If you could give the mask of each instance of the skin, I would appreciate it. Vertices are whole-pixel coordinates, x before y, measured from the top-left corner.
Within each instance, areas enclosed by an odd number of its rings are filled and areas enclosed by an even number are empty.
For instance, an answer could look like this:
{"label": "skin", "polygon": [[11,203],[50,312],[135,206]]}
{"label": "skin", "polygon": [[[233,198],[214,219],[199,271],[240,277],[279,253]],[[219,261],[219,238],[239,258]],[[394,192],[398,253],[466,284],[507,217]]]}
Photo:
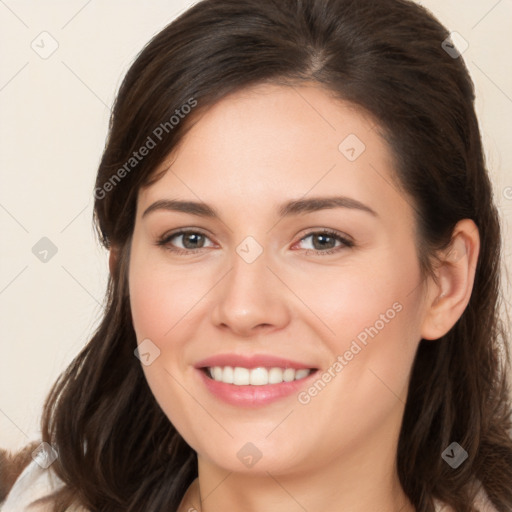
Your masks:
{"label": "skin", "polygon": [[[159,349],[161,355],[143,369],[152,392],[165,414],[198,455],[198,475],[181,503],[180,512],[234,510],[243,512],[318,511],[414,511],[400,486],[395,465],[398,438],[413,359],[421,338],[436,339],[445,334],[462,314],[470,298],[479,248],[478,230],[471,220],[460,221],[453,233],[453,250],[441,254],[436,279],[422,279],[416,249],[412,202],[394,187],[392,155],[370,118],[315,84],[293,87],[266,84],[232,94],[207,111],[158,170],[168,169],[160,180],[139,192],[129,267],[129,286],[134,327],[139,343],[148,337]],[[308,404],[301,404],[295,394],[263,407],[249,409],[226,404],[209,393],[193,366],[200,360],[219,353],[270,354],[305,362],[325,372],[351,345],[353,340],[398,302],[402,308]],[[336,195],[355,198],[376,211],[377,217],[357,209],[334,208],[279,218],[277,207],[288,200]],[[190,214],[159,209],[143,217],[144,211],[158,199],[202,201],[219,211],[220,220]],[[207,237],[201,240],[176,237],[166,246],[182,250],[203,245],[197,253],[177,254],[155,243],[160,237],[180,228],[196,228]],[[355,161],[349,161],[338,147],[348,134],[355,134],[367,147]],[[250,234],[264,251],[253,263],[247,263],[235,249]],[[326,250],[318,242],[318,232],[326,227],[354,240],[354,248],[331,239]],[[261,451],[261,459],[251,468],[243,464],[236,454],[249,441]],[[116,263],[116,249],[111,252],[111,269]],[[333,247],[339,251],[328,255],[320,253]]]}

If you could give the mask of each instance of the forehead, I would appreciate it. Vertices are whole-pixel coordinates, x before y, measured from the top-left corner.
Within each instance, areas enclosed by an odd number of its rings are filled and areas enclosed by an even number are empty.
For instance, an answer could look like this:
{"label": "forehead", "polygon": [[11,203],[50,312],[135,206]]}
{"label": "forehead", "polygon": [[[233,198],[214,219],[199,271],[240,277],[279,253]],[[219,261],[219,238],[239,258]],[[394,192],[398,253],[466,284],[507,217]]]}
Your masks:
{"label": "forehead", "polygon": [[392,184],[394,177],[392,154],[379,133],[379,127],[370,115],[352,105],[335,98],[331,92],[317,85],[291,86],[265,84],[239,91],[226,97],[202,113],[180,144],[155,172],[165,171],[162,178],[140,192],[139,202],[143,205],[169,196],[194,199],[214,203],[230,197],[244,198],[244,204],[261,207],[262,202],[281,203],[284,192],[288,198],[298,198],[307,194],[344,193],[383,203],[396,200],[397,189]]}

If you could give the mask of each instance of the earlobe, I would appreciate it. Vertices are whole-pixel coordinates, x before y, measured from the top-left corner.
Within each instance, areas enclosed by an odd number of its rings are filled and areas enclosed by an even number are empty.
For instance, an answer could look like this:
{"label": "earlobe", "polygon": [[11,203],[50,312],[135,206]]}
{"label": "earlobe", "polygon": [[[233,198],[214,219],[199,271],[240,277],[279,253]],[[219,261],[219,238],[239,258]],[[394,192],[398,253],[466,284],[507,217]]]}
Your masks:
{"label": "earlobe", "polygon": [[478,229],[475,223],[469,219],[464,219],[455,226],[450,247],[437,257],[440,261],[435,271],[437,283],[429,282],[429,292],[427,296],[426,311],[422,327],[422,338],[431,340],[438,339],[443,336],[454,326],[465,310],[469,302],[473,287],[480,246],[480,239]]}

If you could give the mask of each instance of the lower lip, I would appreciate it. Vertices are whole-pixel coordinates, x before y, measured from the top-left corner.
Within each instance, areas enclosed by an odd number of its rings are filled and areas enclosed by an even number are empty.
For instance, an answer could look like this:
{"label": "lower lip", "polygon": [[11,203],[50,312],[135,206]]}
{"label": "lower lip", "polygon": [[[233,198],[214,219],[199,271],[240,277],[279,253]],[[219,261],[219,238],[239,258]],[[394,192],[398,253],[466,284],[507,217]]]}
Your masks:
{"label": "lower lip", "polygon": [[293,394],[297,394],[304,386],[317,372],[315,371],[305,378],[288,382],[283,382],[278,384],[260,385],[262,386],[246,385],[239,386],[232,384],[228,384],[214,380],[208,377],[203,370],[198,370],[199,374],[207,388],[211,393],[225,402],[232,405],[246,407],[257,407],[266,405]]}

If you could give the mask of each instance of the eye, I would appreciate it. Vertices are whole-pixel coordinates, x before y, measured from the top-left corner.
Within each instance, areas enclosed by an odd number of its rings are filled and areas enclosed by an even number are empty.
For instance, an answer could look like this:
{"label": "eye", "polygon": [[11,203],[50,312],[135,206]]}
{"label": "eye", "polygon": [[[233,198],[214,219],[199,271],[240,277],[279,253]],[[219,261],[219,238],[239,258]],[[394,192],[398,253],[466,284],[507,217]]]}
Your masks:
{"label": "eye", "polygon": [[349,248],[354,246],[354,242],[343,236],[338,232],[331,230],[322,230],[320,231],[311,232],[302,238],[298,243],[303,242],[308,239],[311,239],[310,247],[305,248],[306,251],[312,251],[317,254],[323,254],[321,255],[332,254],[338,252],[344,248]]}
{"label": "eye", "polygon": [[[195,230],[181,230],[176,232],[163,235],[155,244],[179,255],[186,255],[193,254],[214,245],[204,245],[210,239],[202,232]],[[353,247],[356,244],[336,231],[324,229],[319,231],[314,231],[301,238],[295,245],[305,241],[311,239],[310,247],[304,249],[307,253],[311,251],[316,254],[326,255],[335,253],[345,248]],[[175,245],[180,240],[181,247]]]}
{"label": "eye", "polygon": [[[205,240],[209,240],[207,236],[200,231],[190,230],[181,230],[176,232],[164,235],[156,242],[156,245],[161,246],[170,251],[175,253],[184,255],[197,252],[198,251],[205,248]],[[173,240],[181,240],[182,247],[176,247]]]}

